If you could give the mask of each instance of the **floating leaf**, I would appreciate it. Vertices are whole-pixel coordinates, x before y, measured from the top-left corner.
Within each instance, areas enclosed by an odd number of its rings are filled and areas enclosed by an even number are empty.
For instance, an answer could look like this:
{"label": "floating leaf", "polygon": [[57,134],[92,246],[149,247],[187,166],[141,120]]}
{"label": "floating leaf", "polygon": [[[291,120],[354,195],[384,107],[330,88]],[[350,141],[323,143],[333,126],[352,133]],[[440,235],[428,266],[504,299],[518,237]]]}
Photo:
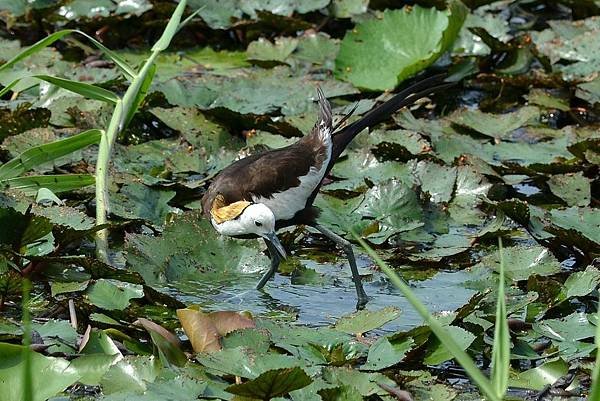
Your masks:
{"label": "floating leaf", "polygon": [[134,284],[113,280],[99,279],[87,289],[87,295],[91,303],[101,308],[109,310],[121,310],[126,308],[129,304],[131,299],[144,297],[144,292],[141,285]]}
{"label": "floating leaf", "polygon": [[540,391],[547,386],[555,383],[559,379],[568,373],[568,364],[560,358],[546,362],[540,366],[517,374],[509,377],[509,384],[511,387],[526,388]]}
{"label": "floating leaf", "polygon": [[405,356],[414,346],[414,340],[410,337],[399,340],[386,337],[380,337],[369,349],[367,360],[361,367],[362,370],[380,370],[397,364],[402,361]]}
{"label": "floating leaf", "polygon": [[585,206],[589,205],[591,196],[590,191],[590,183],[588,179],[584,177],[582,172],[576,173],[553,175],[548,182],[549,187],[552,193],[564,200],[568,206]]}
{"label": "floating leaf", "polygon": [[[467,14],[467,8],[459,1],[451,1],[448,10],[439,11],[434,8],[424,8],[417,6],[400,10],[386,10],[381,19],[368,20],[358,25],[344,36],[336,62],[336,77],[349,81],[355,86],[372,90],[386,90],[395,88],[402,81],[430,65],[445,51],[450,47],[457,36]],[[410,42],[405,38],[411,38]]]}
{"label": "floating leaf", "polygon": [[364,333],[379,328],[389,322],[398,318],[400,314],[400,309],[391,306],[375,311],[363,310],[347,315],[343,316],[335,323],[334,328],[343,332],[351,334],[357,334]]}
{"label": "floating leaf", "polygon": [[[47,357],[32,351],[31,356],[31,371],[35,373],[32,376],[32,387],[31,391],[34,396],[33,401],[43,401],[54,396],[76,382],[81,376],[77,370],[71,367],[69,362],[61,358]],[[22,400],[24,396],[25,391],[22,371],[24,362],[23,360],[24,354],[22,346],[4,343],[0,343],[0,392],[6,400]]]}
{"label": "floating leaf", "polygon": [[297,367],[293,368],[285,368],[266,371],[256,378],[244,383],[230,386],[226,388],[226,391],[237,395],[264,400],[270,400],[271,398],[283,396],[292,391],[305,387],[311,383],[312,379],[300,368]]}
{"label": "floating leaf", "polygon": [[[437,365],[453,358],[453,353],[442,344],[439,339],[435,338],[430,341],[427,354],[423,361],[427,364],[432,365]],[[472,344],[476,337],[471,333],[457,326],[445,326],[445,335],[450,336],[461,349],[465,350]]]}

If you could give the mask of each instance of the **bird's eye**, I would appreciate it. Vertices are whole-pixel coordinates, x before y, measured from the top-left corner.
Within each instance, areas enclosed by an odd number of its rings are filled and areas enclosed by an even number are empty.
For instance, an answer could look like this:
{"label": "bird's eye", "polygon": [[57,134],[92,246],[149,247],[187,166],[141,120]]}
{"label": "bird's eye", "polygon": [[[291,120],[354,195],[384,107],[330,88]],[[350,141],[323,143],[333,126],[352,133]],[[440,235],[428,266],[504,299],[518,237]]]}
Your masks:
{"label": "bird's eye", "polygon": [[256,221],[254,222],[257,227],[261,227],[262,225],[262,223],[260,221]]}

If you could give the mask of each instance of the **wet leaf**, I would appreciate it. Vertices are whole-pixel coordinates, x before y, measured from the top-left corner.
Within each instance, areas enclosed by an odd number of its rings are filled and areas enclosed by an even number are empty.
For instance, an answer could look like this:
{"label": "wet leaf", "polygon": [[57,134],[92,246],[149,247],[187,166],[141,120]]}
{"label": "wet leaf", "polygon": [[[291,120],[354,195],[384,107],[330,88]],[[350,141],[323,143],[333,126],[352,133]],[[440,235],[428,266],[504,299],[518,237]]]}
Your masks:
{"label": "wet leaf", "polygon": [[564,200],[568,206],[585,206],[589,205],[590,199],[590,184],[588,179],[584,177],[582,172],[574,173],[557,175],[553,175],[548,182],[551,191],[557,196]]}
{"label": "wet leaf", "polygon": [[401,311],[395,307],[388,307],[374,311],[366,310],[362,310],[349,315],[346,315],[337,320],[334,326],[335,329],[350,334],[361,334],[379,328],[389,322],[398,318]]}
{"label": "wet leaf", "polygon": [[121,359],[120,355],[91,354],[81,356],[75,359],[71,362],[70,367],[76,371],[81,376],[78,381],[83,384],[91,386],[95,386],[99,385],[102,378],[111,366],[116,363]]}
{"label": "wet leaf", "polygon": [[332,388],[327,388],[319,390],[318,393],[323,401],[360,401],[364,399],[358,390],[350,386],[345,385]]}
{"label": "wet leaf", "polygon": [[600,270],[589,265],[585,270],[586,271],[571,273],[564,283],[564,288],[561,295],[564,300],[572,297],[579,297],[587,295],[597,288],[600,283]]}
{"label": "wet leaf", "polygon": [[[505,264],[505,271],[506,277],[516,281],[525,280],[533,275],[547,276],[560,271],[560,264],[548,249],[538,246],[527,247],[519,246],[507,247],[503,249]],[[499,272],[500,261],[497,252],[484,257],[478,266],[487,266]]]}
{"label": "wet leaf", "polygon": [[[579,77],[587,77],[598,71],[600,62],[597,37],[600,32],[597,21],[599,17],[592,17],[579,21],[556,20],[547,22],[551,27],[540,32],[532,32],[532,38],[539,51],[548,58],[553,65],[553,69],[562,72],[565,77],[570,80]],[[561,65],[560,61],[567,61],[567,65]]]}
{"label": "wet leaf", "polygon": [[229,239],[219,236],[207,220],[196,213],[187,213],[176,218],[173,222],[167,225],[161,237],[155,237],[138,234],[131,234],[126,237],[128,250],[127,261],[133,270],[139,272],[147,283],[169,282],[189,278],[193,278],[202,272],[217,272],[221,274],[233,274],[251,271],[258,271],[267,267],[269,263],[267,257],[263,254],[256,242]]}
{"label": "wet leaf", "polygon": [[[61,358],[47,357],[32,351],[31,360],[31,370],[39,374],[32,374],[32,392],[34,395],[33,401],[43,401],[57,394],[76,382],[81,376],[77,370],[70,366],[69,362]],[[0,391],[6,399],[15,400],[19,400],[23,399],[24,393],[24,384],[22,372],[23,368],[23,347],[16,345],[4,343],[0,343]]]}
{"label": "wet leaf", "polygon": [[123,186],[118,193],[111,198],[111,212],[118,216],[128,219],[141,219],[149,221],[158,226],[163,226],[168,215],[177,211],[176,208],[169,206],[168,202],[177,194],[174,191],[158,190],[139,183],[132,183]]}
{"label": "wet leaf", "polygon": [[574,230],[595,243],[600,244],[600,214],[592,208],[582,208],[573,207],[565,209],[554,209],[550,211],[550,220],[552,224],[567,230]]}
{"label": "wet leaf", "polygon": [[559,358],[552,361],[549,361],[538,367],[513,375],[509,379],[509,386],[514,387],[538,390],[543,390],[547,385],[551,385],[568,373],[568,364]]}
{"label": "wet leaf", "polygon": [[540,117],[540,113],[538,107],[523,107],[513,113],[503,114],[494,114],[484,113],[478,110],[470,110],[466,109],[454,113],[448,118],[454,123],[469,128],[487,136],[497,139],[511,139],[511,134],[518,128],[537,123]]}
{"label": "wet leaf", "polygon": [[121,310],[127,308],[131,299],[140,298],[144,296],[144,293],[141,285],[128,283],[115,280],[99,279],[88,288],[87,295],[91,303],[98,307],[109,310]]}
{"label": "wet leaf", "polygon": [[[344,36],[336,62],[336,77],[349,81],[355,86],[372,90],[380,90],[393,89],[396,85],[434,62],[443,52],[449,48],[456,37],[466,17],[467,11],[461,2],[451,2],[449,10],[439,11],[434,8],[427,9],[419,6],[409,9],[384,11],[382,18],[369,20],[358,25]],[[412,37],[411,42],[403,39],[407,37]],[[387,43],[386,47],[382,47],[380,43]],[[374,60],[381,60],[377,64],[373,64]]]}
{"label": "wet leaf", "polygon": [[381,337],[370,347],[366,362],[361,367],[362,370],[380,370],[397,364],[403,360],[405,356],[414,346],[414,340],[411,338],[406,338],[399,340],[387,337]]}
{"label": "wet leaf", "polygon": [[222,29],[230,27],[235,19],[240,19],[245,15],[252,19],[259,19],[259,11],[266,11],[277,15],[290,16],[295,12],[302,14],[318,10],[326,6],[330,0],[310,0],[299,2],[292,0],[284,0],[274,3],[268,0],[259,0],[249,4],[245,3],[240,0],[232,0],[222,1],[212,0],[208,1],[190,0],[189,6],[195,9],[202,7],[199,14],[206,23],[213,29]]}
{"label": "wet leaf", "polygon": [[[436,337],[430,341],[430,345],[426,356],[424,359],[424,363],[431,365],[437,365],[453,358],[452,354]],[[451,336],[462,350],[466,350],[471,345],[475,339],[475,336],[471,333],[457,326],[446,326],[446,335]]]}
{"label": "wet leaf", "polygon": [[104,394],[111,394],[120,392],[131,391],[142,393],[147,389],[149,383],[153,382],[158,375],[160,369],[154,357],[140,356],[128,356],[111,366],[101,380],[101,384]]}
{"label": "wet leaf", "polygon": [[270,370],[263,373],[256,378],[244,383],[230,386],[226,388],[226,391],[237,395],[264,400],[268,400],[272,398],[285,395],[292,391],[305,387],[312,382],[311,378],[300,368],[286,368],[274,370]]}
{"label": "wet leaf", "polygon": [[248,45],[247,52],[247,56],[249,60],[272,61],[277,61],[284,62],[292,53],[296,48],[298,44],[298,40],[294,38],[282,37],[276,38],[274,43],[262,38],[252,42]]}

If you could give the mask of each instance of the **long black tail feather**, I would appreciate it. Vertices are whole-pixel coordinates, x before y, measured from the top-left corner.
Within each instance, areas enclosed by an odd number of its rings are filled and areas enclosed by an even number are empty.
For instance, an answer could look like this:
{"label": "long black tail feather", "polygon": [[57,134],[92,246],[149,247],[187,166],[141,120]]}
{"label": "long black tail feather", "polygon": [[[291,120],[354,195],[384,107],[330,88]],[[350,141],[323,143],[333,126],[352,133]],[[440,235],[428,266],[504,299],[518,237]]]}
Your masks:
{"label": "long black tail feather", "polygon": [[444,90],[457,84],[454,82],[444,82],[447,74],[438,74],[418,82],[408,87],[397,94],[391,99],[370,111],[359,120],[341,129],[333,135],[333,147],[329,170],[335,161],[356,135],[366,128],[371,127],[384,120],[398,110],[430,94]]}

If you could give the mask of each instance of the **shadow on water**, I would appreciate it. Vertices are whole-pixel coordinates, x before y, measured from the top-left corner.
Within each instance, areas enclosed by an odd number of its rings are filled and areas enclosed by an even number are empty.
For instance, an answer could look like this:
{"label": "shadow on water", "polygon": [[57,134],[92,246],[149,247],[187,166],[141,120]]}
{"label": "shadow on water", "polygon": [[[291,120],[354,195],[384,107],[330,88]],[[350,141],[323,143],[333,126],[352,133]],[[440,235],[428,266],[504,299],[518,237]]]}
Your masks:
{"label": "shadow on water", "polygon": [[[277,274],[261,292],[254,288],[260,276],[256,274],[241,274],[233,275],[209,274],[199,275],[198,280],[172,283],[163,290],[185,303],[199,305],[205,310],[247,310],[258,316],[266,316],[297,321],[297,323],[313,326],[322,326],[331,324],[341,316],[355,311],[356,296],[347,263],[326,264],[304,259],[301,264],[317,271],[323,278],[321,283],[306,285],[292,284],[290,277]],[[407,330],[420,324],[422,320],[406,300],[381,272],[370,270],[370,260],[363,255],[357,259],[366,292],[371,298],[367,306],[367,310],[377,310],[387,306],[395,306],[403,310],[400,318],[383,327],[383,331]],[[464,305],[475,292],[462,286],[469,274],[463,271],[451,272],[440,271],[428,280],[409,281],[415,294],[423,301],[432,312],[453,311]]]}

